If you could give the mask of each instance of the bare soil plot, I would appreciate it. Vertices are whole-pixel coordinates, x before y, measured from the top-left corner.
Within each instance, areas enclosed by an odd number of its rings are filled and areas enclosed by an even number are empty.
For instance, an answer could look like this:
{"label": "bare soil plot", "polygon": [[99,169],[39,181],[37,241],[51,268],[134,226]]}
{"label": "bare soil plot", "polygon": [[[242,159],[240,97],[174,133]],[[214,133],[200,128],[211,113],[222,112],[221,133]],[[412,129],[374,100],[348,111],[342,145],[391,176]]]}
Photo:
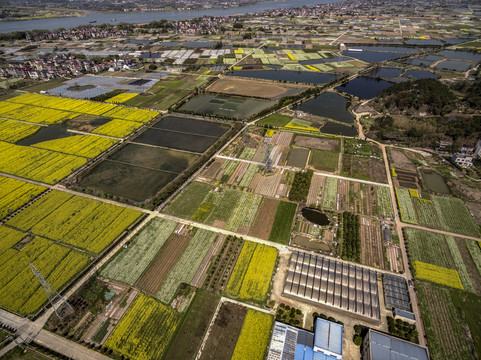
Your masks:
{"label": "bare soil plot", "polygon": [[273,199],[267,198],[263,198],[262,202],[258,210],[256,218],[253,225],[250,230],[249,235],[263,239],[268,240],[275,217],[279,203],[279,201]]}
{"label": "bare soil plot", "polygon": [[324,253],[329,253],[334,252],[334,248],[331,243],[318,239],[313,239],[306,236],[301,235],[297,235],[293,237],[292,245],[300,247],[306,249],[316,251],[321,251]]}
{"label": "bare soil plot", "polygon": [[255,190],[258,184],[262,177],[262,174],[258,172],[254,175],[254,176],[250,184],[249,185],[249,189],[253,191]]}
{"label": "bare soil plot", "polygon": [[349,194],[350,186],[350,182],[339,178],[338,183],[338,201],[337,205],[338,207],[337,211],[348,211],[350,207],[350,201]]}
{"label": "bare soil plot", "polygon": [[217,159],[204,171],[203,176],[207,178],[214,178],[224,162],[224,160]]}
{"label": "bare soil plot", "polygon": [[478,225],[481,224],[481,204],[466,202],[466,206],[467,205],[475,220]]}
{"label": "bare soil plot", "polygon": [[298,146],[311,148],[323,150],[335,151],[339,150],[339,141],[334,139],[327,139],[317,138],[305,136],[301,136],[297,135],[295,139],[295,145]]}
{"label": "bare soil plot", "polygon": [[241,180],[248,168],[250,164],[245,162],[241,162],[236,168],[231,176],[227,182],[230,185],[236,184]]}
{"label": "bare soil plot", "polygon": [[222,93],[231,95],[248,96],[260,97],[269,99],[298,94],[303,91],[307,87],[295,86],[297,87],[269,82],[236,78],[234,79],[228,77],[220,79],[206,89],[207,91],[217,93]]}
{"label": "bare soil plot", "polygon": [[282,175],[279,173],[277,173],[273,175],[263,176],[262,174],[257,185],[254,191],[257,194],[263,195],[264,196],[275,197],[277,190],[278,187],[280,183]]}
{"label": "bare soil plot", "polygon": [[254,156],[252,159],[252,161],[259,162],[264,162],[266,154],[267,149],[267,145],[264,143],[258,147]]}
{"label": "bare soil plot", "polygon": [[396,150],[390,150],[389,153],[389,159],[392,164],[395,168],[399,168],[407,170],[416,171],[416,167],[414,165],[409,159],[402,151]]}
{"label": "bare soil plot", "polygon": [[217,228],[224,229],[225,229],[226,223],[225,221],[218,220],[214,220],[213,224],[211,225]]}
{"label": "bare soil plot", "polygon": [[361,264],[367,265],[383,269],[385,268],[384,256],[380,225],[369,218],[363,215],[360,219],[361,254]]}
{"label": "bare soil plot", "polygon": [[200,360],[229,360],[231,359],[247,313],[247,308],[233,303],[225,302],[222,305],[217,315],[211,330],[201,354]]}
{"label": "bare soil plot", "polygon": [[305,168],[309,154],[309,150],[300,148],[295,148],[290,151],[287,163],[288,166],[291,166],[299,168]]}
{"label": "bare soil plot", "polygon": [[182,254],[190,241],[190,237],[182,235],[173,234],[167,241],[158,253],[147,270],[144,273],[137,282],[136,286],[148,293],[155,295],[156,294],[171,268]]}
{"label": "bare soil plot", "polygon": [[317,174],[314,174],[311,180],[311,183],[308,195],[306,204],[309,206],[312,205],[316,205],[316,206],[322,202],[322,199],[320,194],[325,182],[325,177],[322,176]]}
{"label": "bare soil plot", "polygon": [[274,145],[281,145],[290,146],[292,140],[293,134],[294,133],[286,132],[280,132],[276,131],[273,136],[271,142]]}

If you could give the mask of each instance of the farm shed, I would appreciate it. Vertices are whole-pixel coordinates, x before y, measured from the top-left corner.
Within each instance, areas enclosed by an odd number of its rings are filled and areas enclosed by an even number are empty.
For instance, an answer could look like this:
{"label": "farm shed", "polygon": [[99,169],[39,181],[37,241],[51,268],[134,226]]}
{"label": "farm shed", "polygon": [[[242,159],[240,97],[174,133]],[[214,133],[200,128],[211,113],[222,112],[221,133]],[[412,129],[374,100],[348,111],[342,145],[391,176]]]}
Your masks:
{"label": "farm shed", "polygon": [[311,303],[327,305],[378,321],[380,320],[377,275],[375,271],[322,256],[296,251],[291,256],[289,268],[284,286],[283,294],[287,296],[294,296]]}
{"label": "farm shed", "polygon": [[428,352],[426,348],[404,340],[370,329],[364,339],[362,358],[366,360],[395,360],[399,359],[422,360],[429,360]]}
{"label": "farm shed", "polygon": [[316,321],[314,333],[301,329],[276,321],[269,346],[267,360],[276,360],[280,359],[285,360],[342,360],[342,342],[343,326],[317,317]]}

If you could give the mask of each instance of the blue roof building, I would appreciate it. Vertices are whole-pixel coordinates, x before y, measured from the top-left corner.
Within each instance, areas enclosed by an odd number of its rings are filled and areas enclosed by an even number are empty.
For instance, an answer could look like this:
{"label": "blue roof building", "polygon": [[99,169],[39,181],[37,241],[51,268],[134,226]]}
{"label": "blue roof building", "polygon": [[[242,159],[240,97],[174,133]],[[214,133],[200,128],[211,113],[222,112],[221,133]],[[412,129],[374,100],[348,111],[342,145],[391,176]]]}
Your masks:
{"label": "blue roof building", "polygon": [[318,318],[316,320],[314,333],[301,329],[276,321],[269,348],[267,360],[342,360],[342,340],[343,326],[329,321]]}
{"label": "blue roof building", "polygon": [[317,317],[315,325],[314,346],[314,351],[322,353],[331,357],[335,359],[342,360],[342,349],[343,327],[342,325],[326,320]]}

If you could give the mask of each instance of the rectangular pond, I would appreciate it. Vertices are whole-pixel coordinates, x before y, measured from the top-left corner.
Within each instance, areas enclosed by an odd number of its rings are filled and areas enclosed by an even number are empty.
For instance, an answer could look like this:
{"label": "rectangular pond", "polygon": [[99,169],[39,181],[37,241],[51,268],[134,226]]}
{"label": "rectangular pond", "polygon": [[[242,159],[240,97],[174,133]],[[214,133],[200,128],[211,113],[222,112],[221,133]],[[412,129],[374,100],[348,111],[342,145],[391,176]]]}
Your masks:
{"label": "rectangular pond", "polygon": [[189,118],[178,116],[166,116],[152,126],[154,128],[177,131],[199,135],[204,135],[216,137],[221,137],[228,129],[228,125],[221,124],[217,122],[213,122],[205,121]]}
{"label": "rectangular pond", "polygon": [[220,138],[212,136],[207,136],[168,130],[164,130],[152,127],[145,131],[133,140],[134,143],[144,144],[169,148],[198,153],[202,153],[215,143]]}
{"label": "rectangular pond", "polygon": [[220,95],[206,94],[199,95],[191,99],[180,108],[181,110],[194,112],[198,114],[221,116],[240,120],[241,119],[247,119],[270,107],[274,106],[276,102],[272,101],[261,100],[243,97],[232,97]]}
{"label": "rectangular pond", "polygon": [[78,184],[79,186],[97,191],[114,195],[140,202],[150,199],[166,185],[175,178],[177,174],[169,172],[154,170],[138,166],[120,163],[115,161],[105,160],[95,167],[92,171],[82,178]]}
{"label": "rectangular pond", "polygon": [[428,189],[433,192],[444,194],[450,194],[450,190],[447,184],[442,176],[438,173],[434,171],[427,169],[419,169],[424,183]]}

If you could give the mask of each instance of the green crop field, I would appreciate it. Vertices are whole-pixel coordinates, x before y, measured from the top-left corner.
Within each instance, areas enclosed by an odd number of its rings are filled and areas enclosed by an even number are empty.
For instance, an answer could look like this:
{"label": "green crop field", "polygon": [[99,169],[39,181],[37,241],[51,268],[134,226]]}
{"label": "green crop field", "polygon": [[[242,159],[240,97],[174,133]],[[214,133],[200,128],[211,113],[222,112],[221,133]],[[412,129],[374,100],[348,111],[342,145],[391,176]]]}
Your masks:
{"label": "green crop field", "polygon": [[475,221],[466,205],[462,200],[457,198],[433,195],[432,200],[436,209],[439,218],[444,230],[461,234],[472,236],[479,236],[479,231]]}
{"label": "green crop field", "polygon": [[335,151],[322,150],[316,149],[311,149],[311,153],[309,159],[309,165],[313,166],[315,169],[323,171],[333,172],[338,169],[339,152]]}
{"label": "green crop field", "polygon": [[196,356],[204,336],[217,307],[220,297],[215,294],[199,289],[196,294],[191,304],[182,319],[166,354],[165,358],[175,360],[193,360]]}
{"label": "green crop field", "polygon": [[270,115],[267,117],[258,121],[256,125],[264,125],[278,127],[283,127],[287,125],[292,119],[292,117],[278,114],[272,114],[274,115]]}
{"label": "green crop field", "polygon": [[481,319],[479,311],[481,304],[481,297],[468,293],[459,290],[451,289],[422,281],[416,281],[416,286],[424,325],[426,333],[431,357],[433,360],[456,359],[471,359],[472,355],[463,326],[467,326],[473,338],[474,345],[479,355],[481,348]]}
{"label": "green crop field", "polygon": [[209,192],[213,187],[207,184],[195,181],[194,181],[181,192],[174,200],[164,211],[166,213],[170,215],[188,219],[190,219],[197,209]]}
{"label": "green crop field", "polygon": [[395,190],[402,221],[408,223],[417,224],[416,212],[409,192],[407,189],[400,188],[396,188]]}
{"label": "green crop field", "polygon": [[201,229],[197,229],[195,234],[183,253],[176,263],[169,272],[164,282],[156,295],[158,299],[165,303],[169,303],[174,295],[177,289],[181,283],[190,283],[203,260],[205,255],[216,238],[217,234],[213,232]]}
{"label": "green crop field", "polygon": [[228,222],[238,202],[242,196],[242,193],[238,191],[224,188],[222,192],[211,192],[206,199],[212,202],[214,206],[206,220],[206,223],[211,224],[216,220]]}
{"label": "green crop field", "polygon": [[390,191],[388,187],[380,186],[376,186],[376,191],[378,206],[378,213],[383,216],[385,216],[390,218],[394,217],[393,206],[391,199]]}
{"label": "green crop field", "polygon": [[337,192],[338,182],[337,178],[328,177],[326,180],[323,192],[322,204],[322,208],[323,207],[331,209],[337,209]]}
{"label": "green crop field", "polygon": [[269,241],[278,242],[278,243],[287,244],[289,243],[293,220],[297,209],[297,204],[289,202],[281,201],[279,204],[275,217],[273,226],[269,236]]}
{"label": "green crop field", "polygon": [[172,233],[177,226],[176,222],[155,218],[148,223],[134,238],[127,249],[124,249],[115,256],[101,272],[102,276],[131,285],[133,286],[154,258],[157,253]]}
{"label": "green crop field", "polygon": [[443,235],[421,230],[409,228],[405,228],[404,230],[408,243],[409,255],[412,261],[416,260],[444,267],[454,269],[455,265],[451,257],[449,248]]}

